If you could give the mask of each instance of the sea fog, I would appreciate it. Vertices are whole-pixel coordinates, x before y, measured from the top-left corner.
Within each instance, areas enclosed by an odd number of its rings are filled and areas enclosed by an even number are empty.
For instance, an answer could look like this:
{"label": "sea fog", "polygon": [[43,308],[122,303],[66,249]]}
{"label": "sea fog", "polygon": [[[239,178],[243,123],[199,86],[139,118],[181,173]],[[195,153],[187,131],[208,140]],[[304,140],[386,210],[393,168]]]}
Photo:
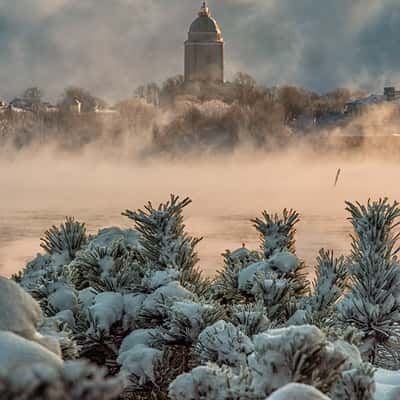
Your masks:
{"label": "sea fog", "polygon": [[[192,235],[205,237],[198,248],[202,267],[210,276],[222,266],[221,253],[228,249],[236,249],[244,244],[251,248],[259,248],[259,238],[249,219],[262,215],[263,210],[280,213],[284,208],[293,208],[301,214],[301,221],[297,228],[297,253],[310,266],[314,265],[319,249],[323,247],[335,250],[336,254],[349,253],[351,228],[345,209],[345,200],[365,202],[370,198],[388,197],[393,200],[400,199],[400,188],[397,184],[400,166],[396,160],[369,156],[345,157],[296,149],[288,149],[273,153],[259,152],[242,148],[233,154],[171,161],[153,159],[149,160],[107,158],[94,151],[86,151],[78,156],[55,152],[48,147],[40,150],[26,151],[0,161],[0,274],[8,276],[17,271],[40,250],[40,238],[51,225],[61,223],[65,216],[73,216],[87,224],[89,232],[94,233],[100,228],[109,226],[132,227],[131,221],[120,215],[123,210],[140,208],[150,200],[155,204],[167,200],[171,193],[189,197],[194,201],[185,212],[187,229]],[[333,184],[340,168],[338,183]]]}

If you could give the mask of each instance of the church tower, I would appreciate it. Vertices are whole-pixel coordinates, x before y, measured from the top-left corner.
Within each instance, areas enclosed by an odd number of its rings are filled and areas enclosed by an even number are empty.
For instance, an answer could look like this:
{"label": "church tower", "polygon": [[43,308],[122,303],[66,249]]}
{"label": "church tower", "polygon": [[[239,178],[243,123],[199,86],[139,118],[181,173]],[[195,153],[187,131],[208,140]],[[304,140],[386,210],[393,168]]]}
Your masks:
{"label": "church tower", "polygon": [[224,41],[218,24],[211,14],[206,1],[204,1],[197,19],[191,25],[189,31],[188,39],[185,43],[185,82],[201,81],[210,82],[217,82],[222,83],[224,80]]}

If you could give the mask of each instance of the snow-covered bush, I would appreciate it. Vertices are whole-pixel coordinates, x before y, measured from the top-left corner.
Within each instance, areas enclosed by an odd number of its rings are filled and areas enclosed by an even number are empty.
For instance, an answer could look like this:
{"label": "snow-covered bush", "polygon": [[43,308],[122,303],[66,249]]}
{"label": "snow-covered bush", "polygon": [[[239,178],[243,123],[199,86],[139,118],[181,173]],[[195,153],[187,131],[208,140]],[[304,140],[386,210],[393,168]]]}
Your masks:
{"label": "snow-covered bush", "polygon": [[295,255],[295,225],[299,220],[299,215],[294,211],[285,209],[280,217],[278,214],[271,215],[264,210],[263,219],[256,219],[252,221],[260,235],[262,252],[248,250],[244,247],[233,252],[227,251],[223,254],[224,260],[224,268],[218,272],[213,287],[213,297],[222,304],[263,304],[266,314],[272,323],[281,325],[287,322],[300,307],[300,300],[309,294],[309,283],[306,278],[305,264]]}
{"label": "snow-covered bush", "polygon": [[262,215],[263,219],[256,218],[252,221],[255,227],[260,234],[260,236],[262,243],[262,250],[266,258],[268,258],[278,252],[285,251],[285,250],[290,252],[295,253],[295,232],[296,234],[295,226],[300,220],[297,211],[284,209],[282,217],[277,214],[271,215],[265,210]]}
{"label": "snow-covered bush", "polygon": [[91,247],[77,253],[77,255],[72,264],[72,276],[75,286],[80,290],[88,287],[92,287],[96,285],[100,286],[102,280],[110,276],[117,261],[126,256],[127,251],[117,242],[109,247],[99,247],[89,246]]}
{"label": "snow-covered bush", "polygon": [[322,249],[317,258],[316,278],[314,279],[312,291],[312,295],[308,302],[313,313],[328,314],[332,313],[334,307],[343,294],[346,285],[347,271],[344,257],[335,258],[333,252]]}
{"label": "snow-covered bush", "polygon": [[162,341],[166,344],[184,345],[191,346],[196,342],[200,334],[208,327],[214,323],[225,318],[225,310],[220,306],[216,304],[203,304],[199,302],[180,301],[174,303],[167,311],[167,321],[165,329],[162,333]]}
{"label": "snow-covered bush", "polygon": [[65,222],[58,228],[54,226],[45,232],[44,239],[43,237],[41,247],[50,254],[58,254],[63,255],[71,260],[75,257],[76,252],[82,248],[82,246],[86,244],[87,238],[85,224],[80,223],[73,218],[67,217]]}
{"label": "snow-covered bush", "polygon": [[256,303],[256,304],[239,305],[232,308],[231,322],[247,335],[247,336],[252,337],[257,334],[262,333],[266,331],[271,327],[271,323],[267,316],[267,311],[263,305],[263,304]]}
{"label": "snow-covered bush", "polygon": [[255,300],[264,305],[268,318],[278,324],[282,325],[292,317],[297,308],[297,298],[296,293],[297,283],[295,279],[290,277],[280,278],[274,273],[269,273],[267,274],[257,274],[255,278],[251,292],[254,296]]}
{"label": "snow-covered bush", "polygon": [[239,278],[241,271],[261,260],[261,255],[255,251],[250,251],[244,247],[231,252],[228,250],[223,254],[224,264],[223,270],[217,271],[217,276],[214,282],[213,287],[214,297],[223,304],[238,303],[246,301],[246,295],[239,289],[240,283]]}
{"label": "snow-covered bush", "polygon": [[[47,325],[43,327],[43,316],[38,303],[18,285],[12,281],[0,277],[0,304],[1,308],[0,321],[0,398],[10,400],[66,400],[101,399],[108,400],[115,399],[120,395],[123,381],[120,377],[113,380],[106,379],[104,372],[97,367],[91,366],[83,361],[63,362],[61,356],[60,345],[63,339],[53,330],[49,319]],[[43,336],[36,329],[43,329],[50,336]]]}
{"label": "snow-covered bush", "polygon": [[[400,278],[394,247],[397,237],[393,232],[395,220],[400,214],[396,203],[392,207],[384,200],[364,207],[348,205],[356,233],[351,256],[335,258],[332,252],[321,250],[317,259],[316,277],[310,285],[305,266],[295,253],[295,226],[299,219],[297,212],[284,210],[282,216],[263,213],[263,219],[253,220],[262,240],[261,252],[243,248],[223,254],[224,266],[212,282],[202,277],[195,248],[199,240],[187,235],[183,221],[183,210],[191,201],[172,196],[169,201],[155,208],[150,202],[143,210],[124,212],[135,224],[134,229],[107,228],[87,237],[84,226],[69,218],[65,224],[47,231],[44,246],[47,253],[36,257],[20,274],[13,276],[17,283],[0,279],[0,349],[6,356],[0,362],[0,398],[50,400],[133,399],[182,400],[205,399],[226,400],[305,399],[361,400],[373,398],[376,380],[379,389],[386,381],[368,364],[364,364],[360,352],[375,365],[395,366],[398,353]],[[22,348],[28,357],[28,365],[18,357]],[[390,385],[391,397],[396,396],[396,385]],[[86,364],[81,360],[89,360],[105,370]],[[13,366],[19,367],[15,375],[8,373]]]}
{"label": "snow-covered bush", "polygon": [[341,378],[334,388],[332,395],[332,400],[373,400],[375,391],[374,370],[369,364],[363,364],[358,368],[352,369],[344,372]]}
{"label": "snow-covered bush", "polygon": [[342,354],[327,342],[325,336],[318,328],[311,326],[300,326],[280,329],[273,329],[254,337],[254,352],[249,358],[249,366],[253,375],[253,386],[256,392],[268,395],[288,383],[293,382],[304,383],[315,387],[325,393],[329,392],[340,376],[342,366],[345,360]]}
{"label": "snow-covered bush", "polygon": [[351,220],[355,233],[352,244],[352,252],[350,260],[350,291],[339,305],[338,316],[341,322],[345,324],[351,324],[365,333],[361,350],[366,360],[374,364],[389,366],[399,366],[400,344],[400,267],[395,256],[395,248],[398,236],[393,230],[400,215],[400,209],[397,202],[389,204],[387,198],[376,202],[369,201],[366,207],[360,204],[347,203],[347,209],[351,215]]}
{"label": "snow-covered bush", "polygon": [[199,294],[204,294],[209,288],[208,280],[203,278],[200,269],[196,266],[199,260],[195,248],[197,244],[201,241],[201,238],[193,238],[185,232],[185,226],[183,222],[183,217],[182,210],[192,202],[188,197],[181,201],[178,196],[171,195],[171,199],[164,204],[160,204],[158,208],[154,208],[150,202],[145,206],[145,210],[139,210],[134,212],[127,210],[122,214],[135,221],[137,230],[141,235],[139,241],[147,267],[157,270],[169,269],[170,268],[180,271],[182,283],[189,286]]}
{"label": "snow-covered bush", "polygon": [[30,365],[18,371],[14,371],[8,374],[0,370],[0,398],[10,400],[118,400],[125,383],[122,378],[106,378],[105,370],[99,368],[91,365],[83,361],[75,361],[73,362],[66,362],[61,368],[55,368],[45,365]]}
{"label": "snow-covered bush", "polygon": [[221,368],[212,364],[205,366],[201,366],[194,369],[189,373],[180,375],[169,387],[169,395],[171,400],[189,400],[194,399],[205,400],[209,399],[228,400],[261,400],[261,398],[256,396],[252,391],[251,386],[251,376],[244,370],[237,376],[230,368],[226,367]]}
{"label": "snow-covered bush", "polygon": [[194,351],[195,357],[199,363],[203,363],[212,362],[220,366],[224,365],[239,368],[243,365],[247,365],[247,358],[254,350],[254,346],[250,338],[244,334],[241,330],[232,324],[221,320],[203,330],[199,337]]}

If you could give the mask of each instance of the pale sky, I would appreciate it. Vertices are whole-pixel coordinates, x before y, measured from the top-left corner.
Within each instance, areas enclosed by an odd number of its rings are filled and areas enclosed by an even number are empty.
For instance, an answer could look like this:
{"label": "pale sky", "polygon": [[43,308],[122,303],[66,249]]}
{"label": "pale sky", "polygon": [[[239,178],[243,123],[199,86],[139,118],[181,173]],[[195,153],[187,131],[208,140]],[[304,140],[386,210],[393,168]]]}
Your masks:
{"label": "pale sky", "polygon": [[[166,78],[183,72],[183,45],[188,29],[200,6],[200,0],[0,0],[0,98],[11,99],[27,87],[39,85],[53,101],[66,86],[78,85],[110,100],[129,97],[137,85],[151,81],[160,82]],[[263,85],[291,84],[322,92],[343,86],[381,92],[384,83],[400,84],[400,0],[210,0],[209,5],[222,30],[226,45],[226,70],[228,79],[237,71],[249,72]]]}

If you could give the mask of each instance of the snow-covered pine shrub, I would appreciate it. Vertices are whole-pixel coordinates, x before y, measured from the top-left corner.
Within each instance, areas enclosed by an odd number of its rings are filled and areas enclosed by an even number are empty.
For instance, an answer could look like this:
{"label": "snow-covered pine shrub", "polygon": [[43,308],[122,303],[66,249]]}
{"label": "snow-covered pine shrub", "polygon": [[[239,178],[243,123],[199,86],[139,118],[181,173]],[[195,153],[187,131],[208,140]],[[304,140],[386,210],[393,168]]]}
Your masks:
{"label": "snow-covered pine shrub", "polygon": [[249,337],[252,338],[253,336],[264,332],[271,328],[271,323],[267,317],[267,311],[262,303],[251,304],[239,305],[235,306],[230,310],[232,314],[231,318],[231,322],[242,331]]}
{"label": "snow-covered pine shrub", "polygon": [[12,279],[19,283],[23,288],[31,294],[41,303],[42,300],[46,301],[45,297],[47,293],[47,289],[46,288],[47,282],[56,282],[59,280],[70,282],[70,271],[68,267],[69,262],[63,255],[55,254],[46,254],[44,255],[38,254],[21,272],[17,277],[13,275]]}
{"label": "snow-covered pine shrub", "polygon": [[97,368],[80,362],[64,363],[60,356],[60,345],[61,339],[52,328],[50,319],[44,319],[39,305],[32,297],[13,281],[0,277],[0,304],[1,308],[0,319],[0,398],[10,400],[52,400],[115,399],[121,391],[122,379],[110,380],[105,379],[105,374]]}
{"label": "snow-covered pine shrub", "polygon": [[[151,399],[164,400],[169,400],[168,393],[169,384],[178,376],[182,373],[181,357],[177,356],[175,349],[168,349],[162,352],[161,357],[155,357],[151,373],[152,379],[143,384],[140,380],[140,377],[133,374],[128,375],[128,383],[124,390],[122,398],[124,400],[147,400]],[[143,371],[139,374],[143,376]]]}
{"label": "snow-covered pine shrub", "polygon": [[267,316],[274,324],[283,325],[294,315],[298,308],[298,297],[296,296],[297,282],[295,278],[286,276],[280,278],[274,273],[257,273],[251,291],[256,302],[263,304]]}
{"label": "snow-covered pine shrub", "polygon": [[161,339],[164,344],[186,346],[190,348],[197,340],[202,331],[218,321],[226,318],[226,310],[217,304],[210,304],[190,301],[180,301],[174,303],[167,311],[167,321],[163,330]]}
{"label": "snow-covered pine shrub", "polygon": [[272,215],[265,211],[261,214],[264,219],[256,218],[250,222],[253,222],[255,227],[260,234],[260,238],[262,242],[262,250],[266,259],[270,258],[273,254],[286,250],[295,253],[295,235],[296,231],[295,226],[300,220],[297,211],[284,209],[281,217],[277,214]]}
{"label": "snow-covered pine shrub", "polygon": [[66,362],[61,368],[53,368],[49,366],[38,364],[26,367],[8,374],[0,370],[0,398],[10,400],[118,400],[123,389],[124,383],[122,377],[112,378],[106,378],[106,371],[83,361]]}
{"label": "snow-covered pine shrub", "polygon": [[118,243],[128,252],[134,250],[138,250],[138,246],[139,234],[136,230],[132,229],[121,229],[117,227],[111,227],[105,228],[99,230],[97,234],[93,236],[89,235],[87,247],[88,249],[101,247],[112,248]]}
{"label": "snow-covered pine shrub", "polygon": [[[226,317],[226,311],[218,304],[199,302],[187,300],[177,301],[168,306],[162,305],[166,309],[165,319],[159,327],[151,330],[149,343],[154,348],[160,349],[166,354],[173,354],[174,359],[162,358],[161,365],[165,368],[169,369],[171,373],[175,372],[177,375],[172,375],[170,381],[182,373],[189,371],[192,365],[196,364],[196,360],[192,353],[194,346],[197,342],[200,334],[209,326],[218,321]],[[165,364],[168,360],[173,362],[174,367]],[[165,376],[161,375],[164,379],[160,382],[165,382]]]}
{"label": "snow-covered pine shrub", "polygon": [[63,267],[57,271],[53,271],[38,279],[32,287],[27,288],[29,292],[39,303],[46,317],[54,317],[57,313],[68,310],[76,312],[78,308],[78,292],[71,281],[70,271],[66,268]]}
{"label": "snow-covered pine shrub", "polygon": [[247,296],[239,287],[239,277],[240,271],[246,268],[250,265],[256,263],[262,259],[257,251],[250,251],[244,247],[243,247],[232,252],[228,250],[222,254],[224,261],[224,265],[223,269],[217,272],[217,276],[213,284],[213,297],[223,304],[242,303],[247,301]]}
{"label": "snow-covered pine shrub", "polygon": [[129,251],[127,254],[120,258],[116,259],[110,271],[105,276],[94,278],[90,286],[98,292],[111,291],[125,293],[129,293],[135,291],[141,291],[145,290],[142,285],[142,281],[145,276],[145,271],[143,263],[138,260],[142,257],[135,251]]}
{"label": "snow-covered pine shrub", "polygon": [[169,399],[174,400],[193,400],[191,399],[206,400],[216,399],[221,400],[264,400],[264,397],[260,397],[253,393],[251,386],[251,376],[248,371],[244,369],[237,374],[230,368],[225,366],[221,367],[210,363],[206,366],[201,366],[194,369],[189,373],[182,374],[173,381],[169,388]]}
{"label": "snow-covered pine shrub", "polygon": [[268,264],[268,270],[277,273],[279,278],[286,279],[291,279],[293,283],[292,287],[296,297],[301,298],[308,293],[308,283],[304,263],[297,259],[295,245],[295,235],[296,231],[295,226],[299,221],[299,215],[296,211],[284,209],[281,217],[277,214],[271,215],[266,211],[262,212],[263,219],[256,218],[252,221],[257,231],[259,232],[261,241],[261,249]]}
{"label": "snow-covered pine shrub", "polygon": [[[64,360],[70,360],[78,358],[79,354],[79,349],[77,344],[74,339],[72,329],[75,323],[74,314],[69,308],[76,310],[78,306],[78,300],[74,288],[69,285],[65,274],[56,274],[53,272],[42,276],[37,280],[33,286],[29,285],[31,296],[39,303],[40,307],[35,303],[34,307],[38,308],[40,312],[36,318],[35,329],[39,334],[52,340],[56,346],[61,348],[62,356]],[[20,319],[30,309],[26,304],[22,309],[19,305],[18,296],[31,297],[22,289],[19,293],[14,290],[12,294],[0,283],[0,290],[4,293],[4,297],[0,303],[5,313],[9,312],[16,315],[11,315],[11,320],[15,321],[17,325],[22,326]],[[26,283],[30,281],[25,275],[21,275],[22,279],[21,283]],[[6,302],[6,298],[10,298],[14,306],[7,306]],[[7,330],[12,330],[9,321],[6,325]],[[7,281],[8,286],[12,284],[12,281]],[[44,276],[46,276],[50,279],[47,282]],[[0,329],[4,329],[0,323]]]}
{"label": "snow-covered pine shrub", "polygon": [[299,220],[299,215],[294,211],[284,209],[282,217],[277,214],[271,216],[264,210],[263,219],[258,219],[251,220],[260,234],[262,252],[250,251],[243,247],[233,252],[227,251],[224,255],[224,268],[218,272],[213,285],[213,297],[223,304],[246,304],[263,303],[268,317],[272,323],[283,325],[299,308],[301,299],[309,293],[309,284],[306,278],[305,264],[295,255],[295,225]]}
{"label": "snow-covered pine shrub", "polygon": [[[359,352],[353,344],[359,331],[368,332],[363,324],[342,321],[338,326],[333,312],[335,304],[342,298],[345,278],[344,260],[324,251],[319,256],[314,290],[310,295],[304,276],[304,266],[294,252],[294,226],[298,219],[297,213],[285,211],[283,216],[265,216],[265,221],[256,220],[263,240],[262,253],[243,248],[224,254],[225,266],[212,285],[199,274],[195,249],[196,241],[184,231],[182,210],[191,200],[180,201],[173,195],[170,201],[156,209],[149,204],[145,211],[124,213],[136,222],[137,230],[105,229],[87,239],[71,260],[67,253],[54,252],[39,256],[15,279],[38,299],[45,315],[43,322],[35,324],[34,333],[41,347],[50,341],[61,346],[63,357],[69,359],[79,356],[106,368],[108,375],[122,374],[129,382],[120,399],[148,399],[169,400],[168,387],[171,399],[188,399],[265,400],[266,396],[285,395],[284,386],[293,382],[315,386],[315,390],[306,386],[302,392],[322,398],[317,389],[337,400],[367,398],[372,392],[373,378],[364,370]],[[362,243],[362,251],[352,253],[351,271],[366,260],[385,260],[383,264],[394,266],[386,276],[393,285],[398,283],[393,256],[394,236],[379,235],[364,222],[361,226],[367,231],[353,241]],[[344,306],[353,304],[355,280],[353,275],[350,292],[339,307],[339,315],[343,315]],[[380,238],[386,244],[368,251],[368,235]],[[56,371],[57,388],[65,386],[62,369]],[[0,379],[0,390],[9,390],[13,387],[4,377]],[[64,388],[68,400],[81,400],[82,392],[73,395]],[[317,321],[321,329],[302,325],[305,321]],[[396,292],[391,286],[383,284],[397,301]],[[379,363],[386,353],[379,349]],[[298,325],[280,329],[272,328],[292,324]],[[398,325],[391,325],[395,336]],[[386,299],[382,292],[376,299]],[[88,381],[83,375],[82,386]]]}
{"label": "snow-covered pine shrub", "polygon": [[333,251],[328,251],[321,249],[317,258],[316,276],[312,285],[312,295],[305,300],[308,311],[311,315],[312,320],[331,317],[335,310],[335,306],[343,294],[346,287],[347,279],[347,268],[344,256],[337,258],[334,257]]}
{"label": "snow-covered pine shrub", "polygon": [[16,282],[22,285],[26,288],[34,282],[23,282],[23,278],[29,275],[32,281],[41,277],[47,274],[51,268],[52,260],[52,256],[47,253],[44,255],[38,254],[32,261],[28,262],[26,266],[16,273],[12,275],[12,279]]}
{"label": "snow-covered pine shrub", "polygon": [[[157,290],[144,301],[143,305],[144,309],[149,308],[149,313],[152,313],[151,318],[156,318],[158,323],[154,324],[154,320],[148,320],[150,314],[139,314],[139,318],[143,323],[145,318],[148,322],[143,326],[153,326],[154,328],[135,331],[125,339],[120,348],[120,359],[127,367],[129,362],[136,360],[132,365],[137,366],[129,368],[131,384],[141,392],[147,391],[152,394],[160,387],[167,387],[170,382],[182,373],[189,371],[194,362],[192,355],[193,346],[197,341],[200,334],[207,327],[225,316],[225,310],[219,304],[207,303],[199,301],[194,302],[193,297],[185,298],[191,293],[181,287],[181,293],[172,291],[169,296],[163,296],[158,299],[159,303],[154,303],[151,297],[158,297]],[[138,358],[145,359],[143,352],[150,357],[146,367],[137,368],[140,364]],[[170,282],[175,285],[170,288],[175,288],[176,282]],[[161,315],[154,315],[158,310]],[[160,289],[168,288],[168,284]],[[177,295],[184,296],[180,300]],[[161,275],[160,271],[154,275]],[[164,371],[169,371],[167,376]]]}
{"label": "snow-covered pine shrub", "polygon": [[57,314],[52,318],[45,318],[42,323],[38,328],[40,334],[45,336],[54,338],[59,344],[61,349],[62,359],[65,361],[78,359],[80,356],[80,348],[76,342],[73,330],[75,327],[75,321],[74,314],[68,310]]}
{"label": "snow-covered pine shrub", "polygon": [[72,269],[72,275],[74,283],[78,290],[84,289],[88,287],[93,287],[93,284],[98,283],[103,278],[107,277],[113,268],[116,260],[124,256],[126,253],[125,249],[117,243],[111,247],[94,247],[78,252],[76,257],[71,267]]}
{"label": "snow-covered pine shrub", "polygon": [[139,241],[141,248],[141,253],[145,259],[148,267],[155,270],[172,269],[178,270],[181,274],[181,280],[182,284],[193,290],[200,295],[204,294],[210,289],[210,283],[208,279],[203,278],[201,271],[197,265],[199,260],[195,248],[202,238],[192,238],[185,230],[185,226],[183,220],[183,209],[192,202],[188,197],[181,201],[178,196],[171,195],[170,201],[159,205],[158,208],[154,208],[151,202],[146,205],[144,210],[133,211],[127,210],[122,214],[135,222],[136,229],[141,235]]}
{"label": "snow-covered pine shrub", "polygon": [[170,395],[172,399],[191,399],[195,398],[226,399],[254,399],[263,400],[269,395],[290,383],[300,383],[312,386],[326,394],[330,393],[339,381],[346,358],[339,347],[327,341],[324,334],[317,327],[307,326],[299,326],[281,329],[270,329],[250,339],[234,325],[220,321],[204,330],[200,336],[195,352],[198,360],[202,365],[185,374],[178,376],[170,386]]}
{"label": "snow-covered pine shrub", "polygon": [[253,338],[254,346],[254,353],[249,356],[248,364],[253,377],[252,385],[257,394],[268,395],[287,384],[293,382],[302,383],[313,386],[324,393],[329,393],[340,377],[342,367],[345,361],[343,354],[327,342],[324,334],[316,327],[305,325],[279,329],[272,329]]}
{"label": "snow-covered pine shrub", "polygon": [[127,250],[120,240],[112,243],[109,247],[101,247],[91,246],[78,252],[70,267],[72,280],[79,291],[88,287],[92,287],[98,291],[115,291],[132,289],[140,283],[143,273],[141,266],[138,261],[140,257],[139,253],[135,250]]}
{"label": "snow-covered pine shrub", "polygon": [[343,372],[340,379],[334,388],[331,395],[332,400],[373,400],[375,391],[374,369],[369,363],[363,363],[360,367]]}
{"label": "snow-covered pine shrub", "polygon": [[68,256],[68,261],[74,259],[76,252],[80,250],[85,245],[87,241],[86,229],[85,224],[82,224],[75,220],[71,217],[67,217],[65,222],[58,227],[54,226],[47,231],[46,231],[42,239],[41,247],[50,254],[56,254]]}
{"label": "snow-covered pine shrub", "polygon": [[221,366],[225,365],[231,367],[239,369],[247,364],[247,357],[255,350],[251,339],[247,336],[238,328],[231,323],[221,320],[203,330],[200,335],[193,351],[194,357],[198,364],[203,364],[211,362]]}
{"label": "snow-covered pine shrub", "polygon": [[118,372],[120,368],[117,361],[119,347],[124,339],[130,332],[129,328],[125,326],[123,322],[124,314],[124,304],[123,297],[120,293],[110,292],[102,292],[95,295],[93,300],[93,304],[83,307],[80,313],[76,315],[76,326],[73,330],[75,339],[80,348],[80,357],[85,358],[98,365],[106,367],[109,375],[114,375]]}
{"label": "snow-covered pine shrub", "polygon": [[182,286],[179,281],[172,281],[163,285],[152,291],[143,301],[138,317],[139,327],[154,327],[161,326],[168,322],[168,311],[176,301],[193,301],[196,297],[192,292]]}
{"label": "snow-covered pine shrub", "polygon": [[400,268],[395,255],[395,246],[399,236],[393,230],[397,225],[396,221],[400,216],[400,209],[397,202],[390,204],[386,198],[375,202],[368,201],[367,207],[360,204],[346,203],[351,216],[351,221],[355,232],[352,242],[352,252],[350,260],[350,278],[349,291],[338,307],[338,318],[344,324],[349,324],[353,325],[364,333],[364,337],[361,350],[366,360],[375,365],[381,365],[389,367],[397,365],[400,352],[399,334],[400,314]]}

